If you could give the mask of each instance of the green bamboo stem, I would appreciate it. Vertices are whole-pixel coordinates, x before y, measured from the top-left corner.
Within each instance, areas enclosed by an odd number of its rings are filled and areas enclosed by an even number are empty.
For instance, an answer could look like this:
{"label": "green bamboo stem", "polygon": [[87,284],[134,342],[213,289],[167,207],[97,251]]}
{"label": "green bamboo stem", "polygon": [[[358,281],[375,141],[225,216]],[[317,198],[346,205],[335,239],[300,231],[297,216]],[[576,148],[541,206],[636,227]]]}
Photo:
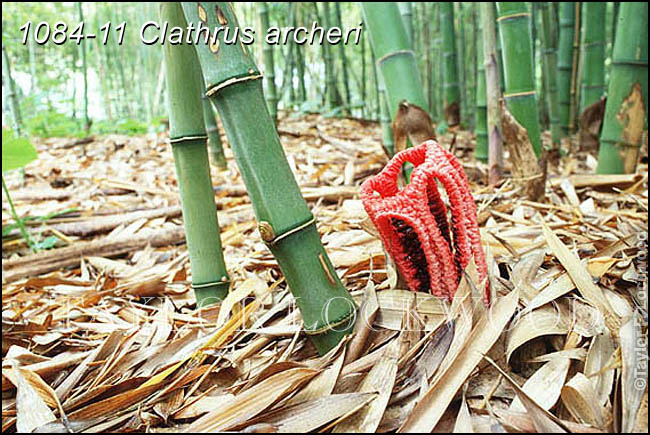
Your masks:
{"label": "green bamboo stem", "polygon": [[[351,107],[352,102],[350,89],[349,82],[347,59],[345,52],[346,50],[344,44],[338,44],[342,75],[345,93],[345,103],[348,108]],[[339,29],[343,29],[341,17],[340,2],[335,2],[335,21],[336,25]]]}
{"label": "green bamboo stem", "polygon": [[380,80],[384,80],[390,118],[394,119],[400,100],[406,100],[421,107],[426,107],[426,101],[418,72],[418,68],[414,53],[410,48],[410,44],[396,2],[367,3],[363,2],[361,6],[365,25],[369,31],[372,49],[377,59],[377,65],[381,74]]}
{"label": "green bamboo stem", "polygon": [[468,109],[468,101],[467,94],[468,86],[465,68],[466,64],[467,49],[466,44],[467,42],[463,2],[453,2],[455,8],[454,13],[454,27],[459,30],[455,33],[456,62],[457,66],[459,88],[460,96],[459,100],[460,106],[460,113],[462,113],[466,124],[469,112]]}
{"label": "green bamboo stem", "polygon": [[497,33],[496,29],[495,10],[493,3],[481,2],[479,6],[481,18],[483,46],[482,48],[484,59],[486,89],[487,111],[488,161],[488,179],[490,184],[494,185],[502,179],[503,173],[503,143],[500,132],[500,111],[499,102],[501,98],[501,88],[500,84],[498,56],[496,48]]}
{"label": "green bamboo stem", "polygon": [[559,119],[562,131],[562,136],[566,138],[570,133],[571,84],[574,34],[575,26],[575,2],[561,2],[559,5],[559,18],[560,26],[558,48],[558,63],[557,86],[559,110]]}
{"label": "green bamboo stem", "polygon": [[410,46],[412,50],[414,45],[413,34],[413,19],[412,2],[397,2],[400,13],[407,35]]}
{"label": "green bamboo stem", "polygon": [[382,129],[382,143],[389,156],[394,155],[395,151],[394,142],[394,138],[386,94],[385,86],[381,75],[381,71],[378,71],[380,105],[380,122]]}
{"label": "green bamboo stem", "polygon": [[[263,44],[263,56],[266,90],[265,95],[268,108],[274,123],[277,123],[277,105],[278,99],[275,81],[275,69],[273,53],[273,47],[269,44]],[[260,2],[258,5],[258,10],[263,31],[268,32],[269,25],[268,10],[268,6],[266,2]]]}
{"label": "green bamboo stem", "polygon": [[[289,166],[273,122],[264,102],[261,75],[248,49],[241,44],[229,45],[223,42],[223,33],[219,33],[219,45],[206,45],[200,42],[196,47],[207,84],[207,94],[219,113],[232,150],[253,205],[261,236],[275,257],[301,311],[306,331],[321,354],[334,347],[351,328],[355,312],[354,302],[340,281],[321,243],[314,218],[302,196]],[[238,26],[237,19],[230,3],[190,2],[182,4],[188,21],[198,26],[200,20],[210,28],[226,26],[232,30]]]}
{"label": "green bamboo stem", "polygon": [[562,136],[560,122],[559,105],[557,91],[557,42],[553,9],[554,5],[550,2],[543,2],[540,4],[542,25],[542,39],[544,54],[544,80],[546,85],[547,99],[546,99],[550,121],[550,128],[553,148],[558,147]]}
{"label": "green bamboo stem", "polygon": [[505,92],[505,78],[503,56],[501,42],[500,27],[496,25],[496,18],[498,15],[497,13],[496,2],[490,2],[492,9],[492,14],[495,18],[496,34],[496,44],[497,60],[499,71],[500,89],[501,93]]}
{"label": "green bamboo stem", "polygon": [[446,123],[450,126],[454,126],[460,123],[460,93],[455,40],[453,2],[440,3],[440,17],[443,51],[443,59],[444,67],[443,71],[444,91],[443,97]]}
{"label": "green bamboo stem", "polygon": [[[305,82],[305,62],[304,58],[303,49],[301,46],[295,45],[296,53],[296,65],[298,77],[298,100],[302,105],[307,99],[307,92]],[[299,8],[296,4],[296,8],[294,16],[294,26],[297,27],[301,24],[301,18],[302,8]]]}
{"label": "green bamboo stem", "polygon": [[582,112],[588,107],[599,100],[605,93],[606,88],[605,83],[605,46],[606,6],[606,2],[584,2],[582,5],[582,38],[581,42],[582,56],[581,55],[582,68],[580,98],[580,112]]}
{"label": "green bamboo stem", "polygon": [[570,105],[569,128],[570,133],[574,133],[576,125],[578,98],[578,81],[580,76],[579,72],[580,66],[579,60],[580,40],[581,7],[581,2],[576,2],[574,16],[575,16],[574,29],[572,71],[570,93]]}
{"label": "green bamboo stem", "polygon": [[[326,109],[331,110],[339,106],[339,102],[337,96],[338,91],[336,87],[336,76],[334,68],[334,64],[331,51],[332,47],[329,43],[324,43],[321,47],[322,54],[325,67],[326,85]],[[329,3],[324,1],[323,6],[323,21],[325,29],[331,27]],[[318,8],[316,3],[313,4],[318,14]]]}
{"label": "green bamboo stem", "polygon": [[208,145],[211,161],[217,168],[222,170],[227,168],[227,161],[224,154],[223,147],[216,119],[216,115],[211,103],[207,98],[203,98],[203,114],[205,123],[205,127],[208,138]]}
{"label": "green bamboo stem", "polygon": [[22,118],[18,101],[18,96],[16,92],[16,86],[11,71],[11,65],[4,44],[2,46],[2,67],[5,85],[7,86],[7,95],[11,109],[13,128],[16,136],[21,136],[23,128],[22,123]]}
{"label": "green bamboo stem", "polygon": [[477,74],[476,97],[476,128],[475,126],[476,139],[475,158],[480,161],[487,162],[488,156],[487,112],[486,81],[483,47],[482,27],[480,25],[476,34],[477,39],[476,43],[477,49]]}
{"label": "green bamboo stem", "polygon": [[516,120],[526,129],[535,153],[539,158],[542,149],[535,87],[530,26],[530,15],[524,2],[498,2],[497,7],[503,57],[506,89],[504,98],[510,111]]}
{"label": "green bamboo stem", "polygon": [[621,2],[617,25],[615,45],[613,51],[605,114],[600,139],[598,173],[634,173],[636,166],[644,129],[647,129],[648,92],[648,29],[647,25],[648,3]]}
{"label": "green bamboo stem", "polygon": [[[228,292],[229,281],[222,252],[216,209],[209,168],[203,112],[201,103],[202,83],[201,71],[193,46],[185,44],[178,45],[167,44],[163,46],[167,80],[170,127],[170,136],[178,180],[185,229],[192,273],[192,284],[199,307],[222,300]],[[171,27],[178,26],[185,29],[187,25],[179,3],[161,3],[160,9],[161,21],[167,21]]]}

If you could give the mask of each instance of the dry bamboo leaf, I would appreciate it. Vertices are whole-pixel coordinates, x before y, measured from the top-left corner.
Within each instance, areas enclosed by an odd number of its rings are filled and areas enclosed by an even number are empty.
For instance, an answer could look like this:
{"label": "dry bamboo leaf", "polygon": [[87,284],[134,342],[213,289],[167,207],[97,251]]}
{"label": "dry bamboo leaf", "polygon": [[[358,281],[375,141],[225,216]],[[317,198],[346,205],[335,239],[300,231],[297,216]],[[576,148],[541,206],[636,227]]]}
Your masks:
{"label": "dry bamboo leaf", "polygon": [[241,424],[254,417],[267,408],[296,389],[300,385],[317,374],[315,370],[304,368],[293,368],[278,373],[266,379],[234,397],[234,398],[219,408],[192,423],[185,432],[213,432],[224,431]]}
{"label": "dry bamboo leaf", "polygon": [[[647,392],[647,368],[648,356],[647,337],[642,336],[641,323],[635,314],[620,328],[619,337],[621,352],[622,373],[621,377],[622,401],[621,432],[630,432],[634,426],[639,408],[644,392]],[[638,368],[645,367],[645,372]]]}
{"label": "dry bamboo leaf", "polygon": [[348,393],[342,394],[330,395],[311,399],[295,405],[279,409],[254,420],[254,425],[262,423],[271,426],[277,433],[305,433],[313,431],[328,423],[337,419],[349,413],[353,413],[368,403],[377,396],[373,393]]}
{"label": "dry bamboo leaf", "polygon": [[380,394],[369,403],[334,427],[332,433],[362,433],[375,432],[380,423],[386,408],[392,392],[398,368],[398,361],[401,344],[401,333],[400,336],[387,345],[381,358],[366,376],[359,389],[359,393],[376,393]]}
{"label": "dry bamboo leaf", "polygon": [[427,330],[429,330],[439,324],[446,316],[448,309],[445,305],[445,302],[432,295],[404,290],[385,290],[377,292],[377,298],[379,305],[379,311],[375,320],[375,327],[380,327],[398,331],[401,330],[402,322],[405,313],[410,311],[409,309],[413,303],[413,299],[416,298],[416,309],[422,319],[424,320]]}
{"label": "dry bamboo leaf", "polygon": [[461,401],[460,408],[455,423],[453,433],[474,433],[474,429],[472,423],[472,416],[467,405],[465,395],[463,395]]}
{"label": "dry bamboo leaf", "polygon": [[[572,291],[576,286],[572,280],[568,273],[564,273],[559,276],[541,292],[532,299],[524,311],[527,312],[544,305]],[[597,278],[602,277],[619,259],[608,257],[598,257],[589,260],[587,265],[590,275]]]}
{"label": "dry bamboo leaf", "polygon": [[534,426],[537,432],[544,433],[565,433],[569,432],[565,425],[556,417],[541,407],[523,391],[521,387],[504,371],[493,361],[488,357],[484,358],[497,369],[503,377],[515,390],[521,402],[533,420]]}
{"label": "dry bamboo leaf", "polygon": [[16,399],[16,428],[19,433],[28,433],[52,421],[56,420],[56,417],[47,404],[39,389],[25,378],[25,374],[29,373],[23,369],[12,369],[8,370],[3,370],[3,376],[7,376],[17,388]]}
{"label": "dry bamboo leaf", "polygon": [[347,345],[345,360],[346,365],[357,359],[361,354],[365,348],[367,339],[373,327],[374,321],[377,315],[379,308],[375,286],[372,280],[368,280],[364,293],[364,300],[358,311],[359,315],[353,330],[353,337]]}
{"label": "dry bamboo leaf", "polygon": [[345,348],[344,348],[331,366],[327,369],[321,372],[293,397],[287,402],[286,406],[290,406],[302,402],[327,396],[331,394],[334,389],[343,365],[346,354]]}
{"label": "dry bamboo leaf", "polygon": [[578,422],[596,427],[605,430],[605,424],[606,422],[603,410],[600,404],[595,390],[591,381],[581,373],[577,373],[561,390],[562,401],[564,405]]}
{"label": "dry bamboo leaf", "polygon": [[609,401],[609,397],[613,386],[615,371],[613,367],[607,369],[608,364],[616,350],[616,346],[612,338],[609,330],[605,329],[602,334],[595,336],[591,343],[585,360],[584,373],[590,379],[594,386],[598,400],[598,404],[604,405]]}
{"label": "dry bamboo leaf", "polygon": [[507,339],[507,352],[506,350],[507,361],[509,361],[515,350],[525,343],[543,335],[564,335],[568,333],[569,327],[562,313],[552,307],[544,306],[517,318],[516,319]]}
{"label": "dry bamboo leaf", "polygon": [[461,386],[477,365],[485,353],[492,347],[499,337],[515,311],[519,297],[518,292],[514,291],[495,301],[490,310],[485,312],[480,318],[460,354],[449,367],[447,371],[438,378],[437,382],[431,384],[429,389],[400,428],[399,432],[430,432],[435,426]]}
{"label": "dry bamboo leaf", "polygon": [[197,417],[220,408],[224,405],[230,403],[235,396],[232,394],[224,394],[222,395],[214,396],[206,395],[202,397],[189,399],[191,403],[173,414],[173,419],[188,419]]}
{"label": "dry bamboo leaf", "polygon": [[[557,357],[552,359],[535,372],[522,386],[522,390],[541,407],[546,410],[550,410],[559,398],[562,387],[564,385],[570,364],[570,359],[562,357]],[[526,410],[518,396],[511,403],[509,410],[519,412],[525,412]]]}
{"label": "dry bamboo leaf", "polygon": [[584,298],[602,311],[604,315],[614,315],[612,308],[601,290],[593,281],[590,274],[585,267],[576,256],[572,254],[569,250],[545,223],[543,227],[544,234],[546,239],[557,258],[567,271],[567,272]]}
{"label": "dry bamboo leaf", "polygon": [[216,324],[217,328],[219,328],[223,326],[227,320],[234,306],[239,303],[251,294],[264,294],[268,289],[267,283],[255,275],[253,275],[237,287],[237,289],[230,292],[221,304]]}

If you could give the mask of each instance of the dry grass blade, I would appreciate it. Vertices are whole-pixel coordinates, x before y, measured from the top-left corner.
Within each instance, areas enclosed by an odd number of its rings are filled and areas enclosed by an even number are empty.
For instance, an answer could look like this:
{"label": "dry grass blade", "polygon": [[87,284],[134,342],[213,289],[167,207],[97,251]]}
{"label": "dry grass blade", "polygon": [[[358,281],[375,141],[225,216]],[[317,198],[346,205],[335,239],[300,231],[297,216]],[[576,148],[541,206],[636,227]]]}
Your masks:
{"label": "dry grass blade", "polygon": [[465,346],[451,365],[430,387],[399,430],[401,432],[430,432],[436,425],[459,389],[490,348],[494,345],[514,313],[518,302],[519,296],[517,291],[513,291],[495,302],[490,309],[480,318],[468,339]]}
{"label": "dry grass blade", "polygon": [[213,432],[224,431],[242,424],[251,419],[285,396],[293,391],[300,385],[317,374],[316,370],[304,368],[295,368],[286,370],[271,376],[236,396],[216,410],[200,418],[190,425],[185,432],[191,433],[196,432]]}

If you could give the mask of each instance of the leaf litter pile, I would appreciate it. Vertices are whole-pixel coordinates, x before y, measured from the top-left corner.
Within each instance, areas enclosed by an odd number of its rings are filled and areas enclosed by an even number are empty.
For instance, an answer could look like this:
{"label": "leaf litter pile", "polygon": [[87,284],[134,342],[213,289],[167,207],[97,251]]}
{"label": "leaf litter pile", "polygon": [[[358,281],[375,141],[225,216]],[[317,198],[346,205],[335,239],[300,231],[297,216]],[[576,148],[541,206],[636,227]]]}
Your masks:
{"label": "leaf litter pile", "polygon": [[233,284],[229,295],[220,305],[197,311],[192,291],[172,155],[164,134],[131,137],[110,135],[83,142],[67,139],[38,140],[39,160],[26,167],[24,179],[11,173],[7,182],[18,212],[39,240],[54,240],[54,248],[31,255],[13,223],[3,196],[2,375],[2,430],[23,432],[192,431],[307,432],[463,431],[468,432],[574,432],[647,431],[647,156],[633,175],[594,175],[594,155],[579,152],[549,164],[545,198],[538,202],[525,199],[510,179],[493,188],[485,184],[487,166],[472,160],[473,137],[469,132],[442,135],[440,142],[462,159],[476,202],[493,295],[493,305],[486,310],[478,293],[476,266],[470,262],[451,305],[427,294],[395,289],[397,278],[359,200],[358,185],[385,165],[379,125],[351,119],[330,119],[311,115],[284,118],[278,127],[289,163],[313,212],[324,244],[341,278],[359,306],[356,328],[339,346],[320,358],[301,329],[301,318],[278,267],[258,233],[250,202],[227,145],[228,170],[212,172],[226,262]]}

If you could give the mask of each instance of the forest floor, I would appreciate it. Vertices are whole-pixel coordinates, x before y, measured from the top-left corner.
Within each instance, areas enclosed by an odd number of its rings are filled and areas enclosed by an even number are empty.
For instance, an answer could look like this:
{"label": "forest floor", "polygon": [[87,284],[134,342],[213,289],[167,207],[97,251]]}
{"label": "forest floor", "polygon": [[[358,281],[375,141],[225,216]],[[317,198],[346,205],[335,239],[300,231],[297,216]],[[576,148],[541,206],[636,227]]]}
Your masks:
{"label": "forest floor", "polygon": [[[41,239],[54,235],[59,239],[56,248],[31,255],[16,229],[3,236],[2,339],[2,431],[209,431],[244,430],[258,432],[437,430],[490,431],[647,431],[647,254],[648,196],[647,142],[636,175],[595,176],[595,155],[579,151],[550,165],[545,199],[537,203],[521,197],[510,180],[493,189],[485,184],[486,165],[472,161],[473,134],[461,130],[455,142],[456,155],[463,161],[476,200],[492,290],[498,296],[489,311],[472,299],[474,271],[468,271],[451,306],[429,295],[393,289],[394,275],[387,267],[381,242],[362,228],[365,213],[358,197],[358,183],[387,163],[381,147],[381,129],[376,123],[309,115],[283,118],[278,130],[291,167],[316,219],[326,248],[342,280],[361,307],[362,326],[342,345],[320,358],[301,330],[299,316],[276,263],[260,238],[249,199],[227,144],[228,170],[212,170],[226,263],[233,283],[229,297],[218,306],[197,312],[188,277],[189,269],[172,154],[165,133],[134,137],[107,135],[81,145],[73,139],[37,140],[39,159],[26,167],[24,181],[14,172],[7,181],[19,215],[46,218],[27,221],[31,231]],[[13,222],[3,195],[3,228]],[[453,135],[445,133],[439,141],[448,147]]]}

